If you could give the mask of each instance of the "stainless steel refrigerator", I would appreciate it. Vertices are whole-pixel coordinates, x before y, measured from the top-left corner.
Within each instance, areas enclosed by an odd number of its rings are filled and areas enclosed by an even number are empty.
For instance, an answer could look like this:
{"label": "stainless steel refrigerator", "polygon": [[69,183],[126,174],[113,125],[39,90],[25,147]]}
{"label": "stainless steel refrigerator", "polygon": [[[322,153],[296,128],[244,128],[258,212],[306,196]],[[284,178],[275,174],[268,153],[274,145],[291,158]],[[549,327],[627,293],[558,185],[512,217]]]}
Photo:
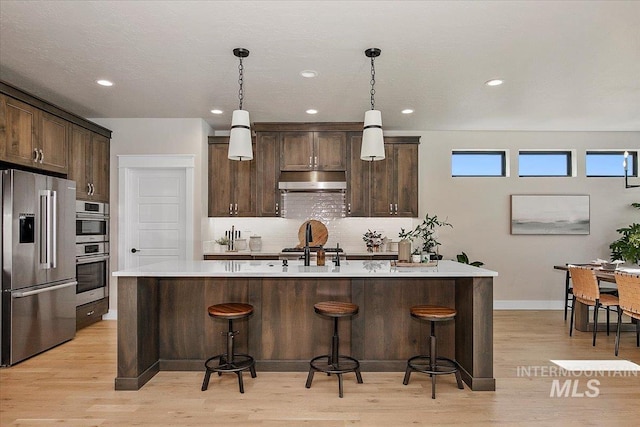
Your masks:
{"label": "stainless steel refrigerator", "polygon": [[76,185],[73,181],[17,170],[2,170],[2,248],[0,262],[2,267],[1,286],[1,343],[0,358],[2,366],[9,366],[73,338],[75,334],[75,296],[76,292],[75,265],[75,205]]}

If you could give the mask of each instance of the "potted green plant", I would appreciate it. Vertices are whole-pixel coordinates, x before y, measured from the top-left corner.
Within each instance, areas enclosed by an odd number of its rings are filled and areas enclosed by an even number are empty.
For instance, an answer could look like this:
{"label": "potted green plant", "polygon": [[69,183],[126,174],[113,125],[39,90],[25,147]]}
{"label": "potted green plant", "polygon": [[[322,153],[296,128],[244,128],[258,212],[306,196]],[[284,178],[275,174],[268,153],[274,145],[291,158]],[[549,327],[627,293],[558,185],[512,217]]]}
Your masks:
{"label": "potted green plant", "polygon": [[[611,261],[624,260],[633,263],[640,263],[640,224],[636,223],[633,223],[628,226],[617,229],[616,231],[622,235],[619,239],[610,244],[611,254]],[[632,203],[633,207],[640,209],[640,203]]]}
{"label": "potted green plant", "polygon": [[457,262],[471,265],[477,267],[484,265],[484,263],[480,261],[476,261],[470,262],[468,257],[466,253],[464,251],[460,254],[456,255]]}
{"label": "potted green plant", "polygon": [[221,237],[214,242],[218,244],[220,248],[220,252],[225,252],[227,251],[229,246],[230,240],[228,237]]}
{"label": "potted green plant", "polygon": [[414,263],[418,263],[422,262],[422,259],[421,252],[420,248],[417,248],[413,250],[411,257],[411,262]]}
{"label": "potted green plant", "polygon": [[423,254],[428,254],[428,259],[441,259],[441,256],[437,254],[437,247],[442,244],[437,239],[437,229],[444,226],[453,227],[453,225],[444,220],[439,219],[437,215],[431,216],[427,213],[422,223],[416,226],[412,233],[414,237],[418,237],[422,239],[422,247],[421,247]]}

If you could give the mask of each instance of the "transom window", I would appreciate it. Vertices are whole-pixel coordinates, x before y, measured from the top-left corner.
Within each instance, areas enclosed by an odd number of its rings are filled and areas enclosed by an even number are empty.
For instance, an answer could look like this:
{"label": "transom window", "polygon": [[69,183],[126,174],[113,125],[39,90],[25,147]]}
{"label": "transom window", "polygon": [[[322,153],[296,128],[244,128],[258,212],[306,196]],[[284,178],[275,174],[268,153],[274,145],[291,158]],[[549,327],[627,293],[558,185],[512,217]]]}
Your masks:
{"label": "transom window", "polygon": [[505,151],[453,151],[451,161],[452,177],[479,177],[483,176],[492,177],[502,177],[506,176],[506,155]]}
{"label": "transom window", "polygon": [[[586,177],[623,177],[624,173],[623,160],[624,162],[624,151],[586,151]],[[638,176],[637,157],[637,152],[628,152],[627,163],[628,176],[633,177]]]}
{"label": "transom window", "polygon": [[572,172],[571,167],[572,160],[570,151],[519,151],[519,177],[562,177],[571,176]]}

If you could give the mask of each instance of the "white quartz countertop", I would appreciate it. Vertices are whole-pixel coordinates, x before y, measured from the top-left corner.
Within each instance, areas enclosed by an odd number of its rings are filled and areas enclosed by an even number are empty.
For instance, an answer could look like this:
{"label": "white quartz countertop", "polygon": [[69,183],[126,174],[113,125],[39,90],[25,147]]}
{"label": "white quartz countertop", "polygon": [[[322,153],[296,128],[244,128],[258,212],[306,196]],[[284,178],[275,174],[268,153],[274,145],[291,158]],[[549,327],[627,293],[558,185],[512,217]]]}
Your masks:
{"label": "white quartz countertop", "polygon": [[498,276],[497,272],[452,261],[446,260],[439,261],[437,266],[403,267],[396,267],[389,261],[341,261],[341,267],[335,267],[332,262],[328,261],[326,266],[304,266],[302,260],[288,260],[288,266],[284,267],[282,261],[243,261],[235,260],[215,261],[211,260],[203,261],[186,261],[168,261],[127,270],[115,271],[112,276],[123,277],[377,277],[489,277]]}

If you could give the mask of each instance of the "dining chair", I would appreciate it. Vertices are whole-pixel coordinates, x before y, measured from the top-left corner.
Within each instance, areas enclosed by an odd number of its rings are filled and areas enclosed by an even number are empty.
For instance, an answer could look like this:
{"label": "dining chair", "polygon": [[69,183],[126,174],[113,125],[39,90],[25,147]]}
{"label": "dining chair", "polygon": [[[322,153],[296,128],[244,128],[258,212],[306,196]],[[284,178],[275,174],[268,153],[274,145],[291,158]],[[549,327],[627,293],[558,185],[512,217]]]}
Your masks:
{"label": "dining chair", "polygon": [[570,327],[570,336],[572,336],[573,327],[575,315],[575,305],[577,301],[583,304],[594,308],[593,346],[595,346],[598,323],[598,313],[600,308],[606,308],[607,312],[607,335],[609,335],[610,315],[609,307],[613,306],[618,307],[618,297],[610,294],[601,294],[594,268],[589,267],[569,265],[569,269],[573,283],[573,293],[571,314]]}
{"label": "dining chair", "polygon": [[[564,319],[566,322],[568,315],[568,309],[572,307],[570,303],[570,299],[572,298],[573,290],[573,286],[571,282],[571,277],[570,272],[571,271],[567,270],[565,276],[565,284],[564,307]],[[617,295],[617,287],[613,287],[603,286],[599,285],[599,289],[601,294],[610,294]],[[593,266],[593,264],[575,264],[567,263],[566,266],[573,265],[573,266],[580,265],[589,266]]]}
{"label": "dining chair", "polygon": [[615,271],[614,276],[618,287],[619,299],[618,316],[615,346],[615,356],[618,356],[622,313],[628,315],[636,325],[636,345],[640,348],[640,275]]}

